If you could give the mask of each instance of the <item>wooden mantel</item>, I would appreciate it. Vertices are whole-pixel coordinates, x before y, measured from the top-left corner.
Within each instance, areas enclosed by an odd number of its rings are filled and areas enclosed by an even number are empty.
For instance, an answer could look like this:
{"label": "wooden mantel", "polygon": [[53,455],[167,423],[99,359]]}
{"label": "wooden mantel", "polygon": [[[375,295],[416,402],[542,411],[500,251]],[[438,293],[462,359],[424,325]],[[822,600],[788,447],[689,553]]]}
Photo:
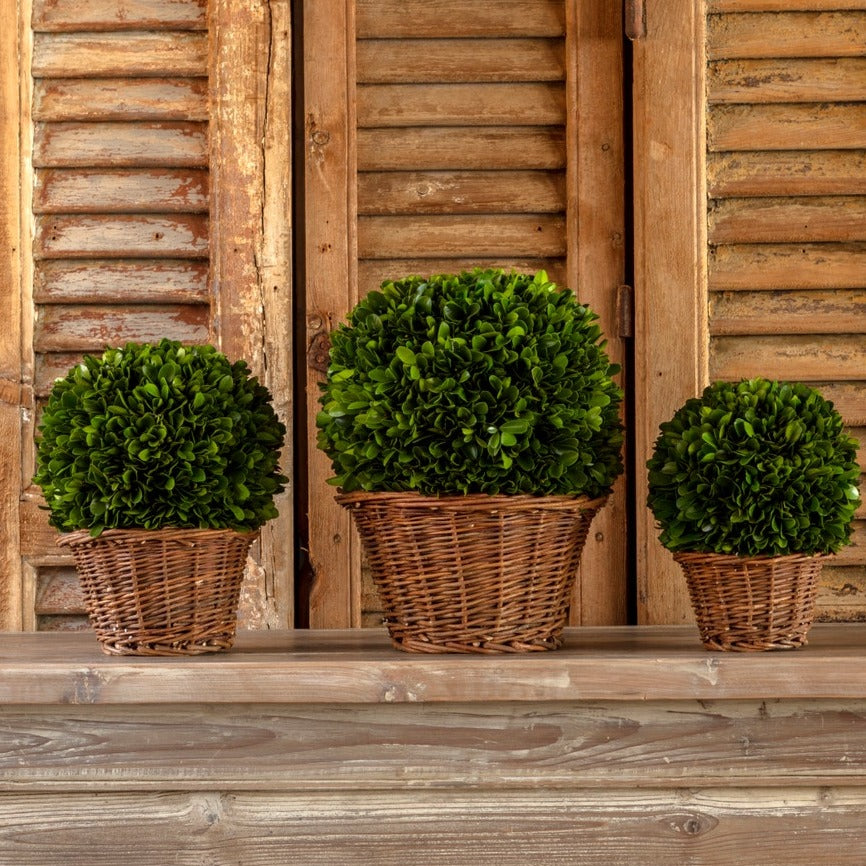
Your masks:
{"label": "wooden mantel", "polygon": [[166,866],[270,866],[275,863],[308,866],[515,866],[519,864],[623,866],[866,864],[866,627],[818,624],[801,651],[743,655],[705,652],[693,627],[588,628],[568,630],[563,650],[529,655],[483,657],[405,654],[391,648],[383,631],[245,632],[229,653],[189,658],[106,657],[89,634],[0,634],[0,866]]}

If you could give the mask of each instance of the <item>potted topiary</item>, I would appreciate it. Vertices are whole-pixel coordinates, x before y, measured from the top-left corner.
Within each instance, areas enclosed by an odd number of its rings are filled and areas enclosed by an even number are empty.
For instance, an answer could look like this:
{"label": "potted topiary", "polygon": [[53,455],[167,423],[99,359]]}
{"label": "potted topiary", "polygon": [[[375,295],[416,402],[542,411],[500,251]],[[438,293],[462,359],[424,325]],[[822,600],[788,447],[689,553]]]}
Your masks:
{"label": "potted topiary", "polygon": [[701,397],[689,400],[662,426],[650,461],[648,503],[661,530],[660,539],[684,570],[702,641],[708,649],[749,650],[792,648],[802,645],[813,620],[819,573],[825,557],[848,543],[853,515],[859,502],[856,441],[845,433],[840,415],[818,391],[807,386],[757,378],[737,383],[717,382],[706,388]]}
{"label": "potted topiary", "polygon": [[270,392],[253,377],[243,360],[233,363],[209,345],[187,347],[165,339],[157,344],[133,344],[107,350],[100,358],[88,356],[55,383],[42,416],[34,482],[42,487],[52,525],[63,532],[57,543],[73,551],[92,624],[104,652],[122,654],[192,654],[228,649],[234,640],[239,592],[248,551],[262,523],[278,515],[273,500],[288,480],[277,470],[285,429],[272,410]]}
{"label": "potted topiary", "polygon": [[539,272],[536,276],[479,269],[457,275],[416,276],[385,283],[355,306],[346,324],[332,334],[331,362],[318,416],[318,445],[332,460],[339,501],[353,515],[387,613],[386,623],[395,647],[412,651],[497,652],[553,649],[559,645],[581,551],[590,522],[621,472],[621,398],[594,313]]}

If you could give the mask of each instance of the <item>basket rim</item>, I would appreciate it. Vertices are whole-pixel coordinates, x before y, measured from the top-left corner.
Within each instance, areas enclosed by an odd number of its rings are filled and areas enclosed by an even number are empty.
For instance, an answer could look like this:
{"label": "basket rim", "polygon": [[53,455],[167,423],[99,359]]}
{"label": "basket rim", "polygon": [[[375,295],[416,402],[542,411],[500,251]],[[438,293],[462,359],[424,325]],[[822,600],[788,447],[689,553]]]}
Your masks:
{"label": "basket rim", "polygon": [[834,555],[827,553],[795,553],[775,555],[759,555],[751,556],[736,554],[724,554],[711,552],[691,551],[676,551],[671,553],[676,562],[692,563],[697,562],[716,562],[720,564],[753,563],[778,563],[816,561],[829,558]]}
{"label": "basket rim", "polygon": [[610,496],[605,495],[592,499],[585,495],[486,494],[482,493],[462,494],[423,494],[416,491],[354,491],[349,493],[338,492],[335,497],[337,503],[346,508],[357,507],[365,503],[374,501],[435,509],[469,509],[473,508],[496,509],[521,508],[531,507],[540,510],[572,510],[576,508],[582,511],[596,510],[602,508]]}
{"label": "basket rim", "polygon": [[165,538],[190,538],[190,540],[204,540],[208,538],[227,537],[250,538],[254,540],[259,534],[259,528],[243,532],[229,528],[194,528],[162,527],[157,529],[129,528],[113,528],[104,530],[99,536],[92,537],[89,529],[79,529],[61,533],[55,542],[57,546],[73,546],[89,543],[97,543],[102,540],[109,539],[120,541],[141,541],[158,537]]}

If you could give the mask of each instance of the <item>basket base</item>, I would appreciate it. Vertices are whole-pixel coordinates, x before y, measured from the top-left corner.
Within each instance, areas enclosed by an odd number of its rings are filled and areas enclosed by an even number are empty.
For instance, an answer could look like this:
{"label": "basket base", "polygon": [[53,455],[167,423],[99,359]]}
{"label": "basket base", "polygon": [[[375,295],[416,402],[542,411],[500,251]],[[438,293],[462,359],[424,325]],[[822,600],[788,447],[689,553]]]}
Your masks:
{"label": "basket base", "polygon": [[516,639],[502,641],[490,640],[480,640],[476,642],[463,640],[451,642],[438,640],[432,637],[428,639],[418,635],[401,634],[399,630],[392,630],[391,625],[386,622],[393,647],[405,652],[434,654],[439,653],[483,654],[492,655],[511,653],[541,652],[555,650],[561,647],[563,642],[561,634],[553,635],[543,639],[536,639],[532,641],[523,641]]}

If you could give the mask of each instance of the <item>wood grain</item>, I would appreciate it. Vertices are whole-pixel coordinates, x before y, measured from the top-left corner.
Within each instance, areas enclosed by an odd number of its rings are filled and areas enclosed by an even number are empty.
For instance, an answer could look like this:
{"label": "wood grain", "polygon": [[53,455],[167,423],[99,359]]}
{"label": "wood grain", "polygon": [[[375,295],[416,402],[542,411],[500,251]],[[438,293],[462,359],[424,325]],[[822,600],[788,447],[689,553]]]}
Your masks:
{"label": "wood grain", "polygon": [[207,25],[206,16],[206,0],[33,0],[32,28],[36,31],[58,31],[62,32],[120,30],[156,30],[165,29],[188,30],[205,30]]}
{"label": "wood grain", "polygon": [[61,214],[88,213],[170,213],[175,212],[208,213],[208,171],[189,169],[129,169],[125,170],[47,169],[38,173],[33,195],[33,209],[36,214],[53,213]]}
{"label": "wood grain", "polygon": [[739,12],[763,12],[859,10],[866,10],[866,0],[707,0],[706,7],[708,13]]}
{"label": "wood grain", "polygon": [[[827,7],[819,0],[815,3],[809,3],[810,11],[782,11],[769,15],[741,14],[709,15],[707,21],[707,55],[709,60],[726,58],[773,57],[797,58],[862,56],[863,46],[866,35],[866,11],[835,11],[846,7],[845,1],[833,4],[834,11],[813,11]],[[862,10],[862,4],[855,7]]]}
{"label": "wood grain", "polygon": [[358,39],[356,47],[357,81],[364,84],[375,83],[482,82],[560,81],[565,79],[563,39],[559,38],[511,39],[481,39],[413,38],[409,39]]}
{"label": "wood grain", "polygon": [[33,77],[57,79],[69,78],[158,76],[162,77],[203,76],[207,74],[207,34],[200,32],[145,32],[72,33],[38,33],[34,35],[32,70]]}

